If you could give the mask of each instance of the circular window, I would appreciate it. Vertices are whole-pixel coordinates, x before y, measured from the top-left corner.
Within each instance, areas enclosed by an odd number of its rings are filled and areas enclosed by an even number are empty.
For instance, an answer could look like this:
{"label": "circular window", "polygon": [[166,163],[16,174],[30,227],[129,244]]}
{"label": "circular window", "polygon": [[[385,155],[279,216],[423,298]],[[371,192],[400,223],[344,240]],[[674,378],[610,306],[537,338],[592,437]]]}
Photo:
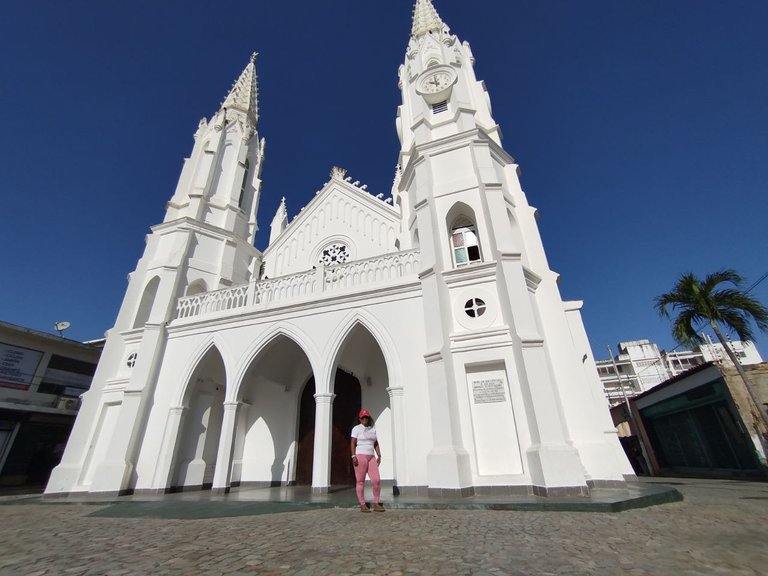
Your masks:
{"label": "circular window", "polygon": [[320,264],[324,266],[330,266],[345,263],[349,260],[350,255],[345,244],[339,243],[334,243],[323,250],[319,259]]}
{"label": "circular window", "polygon": [[129,355],[126,363],[129,368],[133,368],[135,365],[138,354],[134,352]]}
{"label": "circular window", "polygon": [[478,298],[472,298],[465,303],[464,307],[465,313],[469,316],[473,318],[482,316],[486,310],[486,304],[482,299]]}

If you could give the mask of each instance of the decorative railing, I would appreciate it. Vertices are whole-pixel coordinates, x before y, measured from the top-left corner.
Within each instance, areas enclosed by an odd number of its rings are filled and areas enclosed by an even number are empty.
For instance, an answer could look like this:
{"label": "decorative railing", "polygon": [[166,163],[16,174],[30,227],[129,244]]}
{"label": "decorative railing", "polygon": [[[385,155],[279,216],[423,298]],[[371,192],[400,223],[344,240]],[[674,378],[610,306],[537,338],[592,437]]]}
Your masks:
{"label": "decorative railing", "polygon": [[366,260],[355,261],[331,267],[325,268],[324,281],[325,291],[337,291],[388,282],[416,273],[419,255],[418,251],[403,252],[388,254],[384,256]]}
{"label": "decorative railing", "polygon": [[235,287],[183,297],[178,299],[176,319],[193,318],[234,310],[266,308],[273,304],[321,298],[325,294],[338,294],[377,285],[388,284],[407,277],[416,275],[419,256],[417,249],[328,267],[320,266],[316,269],[287,276],[257,281]]}

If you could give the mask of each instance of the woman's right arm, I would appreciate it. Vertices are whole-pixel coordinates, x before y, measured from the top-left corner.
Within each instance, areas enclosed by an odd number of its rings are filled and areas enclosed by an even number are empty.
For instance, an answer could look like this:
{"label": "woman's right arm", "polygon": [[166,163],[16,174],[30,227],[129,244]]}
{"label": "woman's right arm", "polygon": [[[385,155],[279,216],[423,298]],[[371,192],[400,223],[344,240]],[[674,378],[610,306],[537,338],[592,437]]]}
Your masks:
{"label": "woman's right arm", "polygon": [[353,436],[350,441],[350,448],[352,456],[352,461],[354,466],[357,466],[358,463],[356,455],[356,451],[357,439]]}

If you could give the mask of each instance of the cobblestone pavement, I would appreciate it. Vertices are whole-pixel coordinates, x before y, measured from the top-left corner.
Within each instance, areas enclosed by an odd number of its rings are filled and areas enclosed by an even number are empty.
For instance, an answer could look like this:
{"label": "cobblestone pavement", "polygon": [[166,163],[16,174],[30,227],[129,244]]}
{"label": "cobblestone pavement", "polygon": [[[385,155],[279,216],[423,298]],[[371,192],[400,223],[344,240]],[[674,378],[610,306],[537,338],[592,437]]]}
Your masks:
{"label": "cobblestone pavement", "polygon": [[742,575],[768,574],[768,483],[715,480],[668,480],[685,495],[685,501],[618,513],[392,510],[382,514],[360,514],[356,507],[289,512],[255,516],[196,520],[176,520],[92,517],[88,515],[105,507],[101,504],[81,504],[4,502],[0,507],[0,575],[27,576],[58,575],[236,575],[243,574],[346,575],[380,574],[573,575],[690,575],[713,574]]}

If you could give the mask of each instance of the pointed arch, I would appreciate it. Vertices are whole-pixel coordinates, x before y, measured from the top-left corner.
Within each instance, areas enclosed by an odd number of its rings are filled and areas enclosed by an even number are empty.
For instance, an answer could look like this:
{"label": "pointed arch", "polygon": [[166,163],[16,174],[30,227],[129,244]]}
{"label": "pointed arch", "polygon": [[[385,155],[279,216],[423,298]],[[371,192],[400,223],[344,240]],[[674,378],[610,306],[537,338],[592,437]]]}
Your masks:
{"label": "pointed arch", "polygon": [[145,325],[150,318],[160,282],[160,277],[155,275],[147,283],[143,291],[139,306],[137,310],[132,328],[139,328]]}
{"label": "pointed arch", "polygon": [[455,202],[448,211],[445,219],[452,261],[455,268],[482,261],[482,252],[480,244],[475,213],[471,207],[463,202]]}
{"label": "pointed arch", "polygon": [[218,333],[208,335],[208,337],[199,344],[186,363],[186,368],[180,380],[182,384],[178,387],[174,396],[172,406],[181,406],[185,405],[186,397],[189,390],[193,375],[206,355],[213,349],[215,349],[222,361],[225,374],[225,386],[229,390],[231,380],[229,376],[232,372],[233,363],[231,353],[223,340]]}
{"label": "pointed arch", "polygon": [[252,343],[241,358],[232,381],[234,383],[230,390],[228,386],[226,401],[235,402],[240,395],[243,382],[249,369],[260,353],[278,337],[283,336],[293,341],[304,353],[314,374],[317,374],[318,360],[321,356],[311,339],[302,331],[292,324],[283,322],[273,326]]}
{"label": "pointed arch", "polygon": [[202,488],[211,485],[213,481],[223,421],[224,409],[223,403],[226,392],[227,371],[223,357],[215,344],[210,343],[186,376],[185,382],[180,388],[178,398],[183,409],[183,415],[179,423],[178,435],[175,440],[171,481],[174,486]]}
{"label": "pointed arch", "polygon": [[188,285],[185,292],[185,296],[190,296],[207,292],[208,290],[207,285],[204,279],[198,278],[192,282]]}
{"label": "pointed arch", "polygon": [[371,335],[381,351],[386,365],[390,386],[396,385],[402,382],[399,356],[397,352],[397,348],[387,330],[379,320],[369,312],[363,309],[359,309],[350,312],[337,326],[329,339],[323,355],[327,360],[322,373],[324,382],[331,382],[333,374],[341,352],[341,347],[355,327],[359,325],[367,330]]}

